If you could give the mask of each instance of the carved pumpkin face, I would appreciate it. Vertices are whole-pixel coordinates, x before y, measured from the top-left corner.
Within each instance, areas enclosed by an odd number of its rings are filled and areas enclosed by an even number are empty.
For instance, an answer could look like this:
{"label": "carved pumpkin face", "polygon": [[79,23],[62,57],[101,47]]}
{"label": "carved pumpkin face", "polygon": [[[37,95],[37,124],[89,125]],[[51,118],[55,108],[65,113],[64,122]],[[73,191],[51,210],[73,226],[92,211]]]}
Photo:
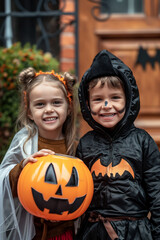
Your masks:
{"label": "carved pumpkin face", "polygon": [[92,199],[93,193],[93,182],[91,174],[89,170],[85,164],[80,159],[68,156],[62,155],[48,155],[43,157],[37,158],[39,160],[35,163],[29,163],[25,166],[20,175],[18,182],[18,196],[21,203],[26,210],[33,215],[50,220],[70,220],[76,218],[80,216],[85,212],[89,205]]}

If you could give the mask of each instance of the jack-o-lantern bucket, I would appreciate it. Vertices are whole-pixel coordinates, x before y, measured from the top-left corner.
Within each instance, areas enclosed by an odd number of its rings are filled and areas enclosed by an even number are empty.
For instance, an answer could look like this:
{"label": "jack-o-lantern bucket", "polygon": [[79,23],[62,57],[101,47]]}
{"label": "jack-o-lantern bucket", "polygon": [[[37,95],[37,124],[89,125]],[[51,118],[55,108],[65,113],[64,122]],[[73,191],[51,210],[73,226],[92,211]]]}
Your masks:
{"label": "jack-o-lantern bucket", "polygon": [[43,218],[50,220],[55,220],[59,221],[68,220],[74,219],[82,215],[87,209],[92,199],[93,193],[93,182],[91,174],[89,170],[85,164],[80,159],[69,156],[63,155],[46,155],[48,156],[39,157],[37,162],[33,163],[29,163],[25,166],[20,175],[18,182],[18,196],[21,203],[26,210],[33,215],[38,217]]}

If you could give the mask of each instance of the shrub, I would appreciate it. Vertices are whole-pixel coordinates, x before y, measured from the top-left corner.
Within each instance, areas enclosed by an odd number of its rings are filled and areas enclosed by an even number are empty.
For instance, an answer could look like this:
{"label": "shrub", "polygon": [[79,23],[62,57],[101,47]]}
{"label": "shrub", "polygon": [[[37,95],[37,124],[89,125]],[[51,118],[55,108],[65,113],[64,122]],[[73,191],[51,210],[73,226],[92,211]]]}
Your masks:
{"label": "shrub", "polygon": [[28,67],[34,67],[38,71],[40,70],[45,71],[49,71],[53,69],[58,72],[59,62],[49,53],[43,53],[43,51],[36,48],[36,46],[31,46],[29,43],[22,47],[20,43],[15,43],[9,48],[0,48],[0,57],[1,55],[0,62],[0,163],[9,145],[12,138],[15,133],[15,123],[17,118],[19,106],[19,99],[20,101],[18,90],[17,81],[17,77],[20,71]]}

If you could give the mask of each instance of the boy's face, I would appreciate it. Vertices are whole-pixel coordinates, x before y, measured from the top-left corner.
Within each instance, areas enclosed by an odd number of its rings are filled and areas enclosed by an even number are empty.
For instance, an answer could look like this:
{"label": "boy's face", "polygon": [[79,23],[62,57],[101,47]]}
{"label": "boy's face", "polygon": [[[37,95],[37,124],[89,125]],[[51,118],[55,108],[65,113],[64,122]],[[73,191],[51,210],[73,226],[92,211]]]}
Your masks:
{"label": "boy's face", "polygon": [[125,110],[126,100],[124,91],[122,87],[118,88],[114,88],[108,87],[107,81],[102,88],[101,86],[101,82],[99,81],[96,86],[89,90],[89,101],[91,114],[94,120],[98,123],[104,127],[108,128],[113,129],[117,124],[123,117],[125,113]]}

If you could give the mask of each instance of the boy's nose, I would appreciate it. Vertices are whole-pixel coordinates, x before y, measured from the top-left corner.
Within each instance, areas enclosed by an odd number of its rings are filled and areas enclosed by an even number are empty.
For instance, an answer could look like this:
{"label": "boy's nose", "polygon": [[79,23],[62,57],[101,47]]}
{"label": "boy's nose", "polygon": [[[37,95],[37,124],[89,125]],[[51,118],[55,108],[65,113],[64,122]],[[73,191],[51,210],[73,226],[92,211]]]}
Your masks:
{"label": "boy's nose", "polygon": [[103,108],[109,108],[110,106],[110,105],[109,101],[105,100],[103,104]]}
{"label": "boy's nose", "polygon": [[105,101],[104,104],[105,108],[108,104],[108,101]]}

